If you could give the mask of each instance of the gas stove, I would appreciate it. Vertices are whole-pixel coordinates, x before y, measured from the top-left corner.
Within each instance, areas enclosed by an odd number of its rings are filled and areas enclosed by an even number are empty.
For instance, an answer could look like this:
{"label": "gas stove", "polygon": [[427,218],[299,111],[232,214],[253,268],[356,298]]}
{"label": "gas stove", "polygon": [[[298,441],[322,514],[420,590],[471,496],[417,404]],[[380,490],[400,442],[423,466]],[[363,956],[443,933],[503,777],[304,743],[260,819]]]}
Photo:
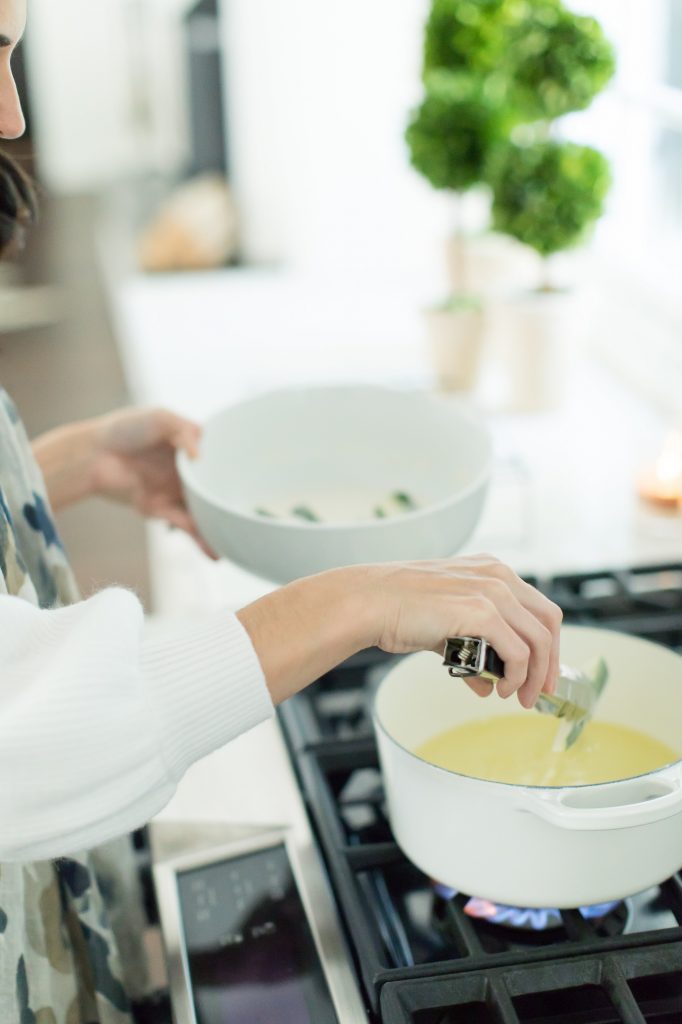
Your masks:
{"label": "gas stove", "polygon": [[[264,1024],[283,1019],[292,1024],[555,1024],[682,1024],[682,873],[618,903],[565,910],[492,905],[482,893],[457,893],[425,875],[402,854],[390,830],[371,718],[372,694],[397,660],[372,649],[352,658],[280,708],[278,718],[245,737],[235,761],[227,748],[204,763],[203,785],[189,789],[179,811],[136,835],[150,926],[163,934],[167,982],[134,1009],[141,1024],[215,1024],[222,1021]],[[567,622],[612,628],[663,643],[682,653],[682,563],[530,580],[563,608]],[[269,785],[253,788],[242,783],[260,773],[267,758]],[[201,798],[201,814],[193,816],[191,804]]]}
{"label": "gas stove", "polygon": [[[602,1024],[613,1022],[675,1024],[682,1022],[682,878],[679,874],[622,902],[601,907],[538,911],[493,906],[476,894],[453,893],[422,874],[397,848],[388,822],[370,710],[373,693],[395,659],[372,650],[350,660],[280,708],[280,719],[316,840],[324,860],[371,1022],[427,1024],[556,1022]],[[638,635],[682,651],[682,563],[530,580],[563,608],[566,622],[600,626]]]}

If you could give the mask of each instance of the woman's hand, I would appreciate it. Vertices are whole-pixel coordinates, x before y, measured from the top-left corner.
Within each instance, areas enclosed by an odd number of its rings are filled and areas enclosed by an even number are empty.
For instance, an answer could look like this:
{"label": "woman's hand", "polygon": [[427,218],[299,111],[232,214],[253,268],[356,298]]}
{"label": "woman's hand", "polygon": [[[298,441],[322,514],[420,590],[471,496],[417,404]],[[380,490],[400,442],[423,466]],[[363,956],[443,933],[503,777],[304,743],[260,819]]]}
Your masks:
{"label": "woman's hand", "polygon": [[[368,577],[369,618],[374,624],[376,646],[393,653],[407,653],[427,648],[442,655],[447,637],[462,636],[483,637],[493,646],[505,664],[505,676],[497,685],[498,694],[506,698],[517,692],[520,703],[528,709],[533,706],[542,690],[552,692],[559,673],[559,635],[562,611],[534,588],[524,582],[508,567],[491,556],[480,555],[449,560],[370,567]],[[492,692],[493,684],[481,679],[470,679],[469,684],[478,695],[487,696]]]}
{"label": "woman's hand", "polygon": [[[447,637],[466,635],[482,637],[491,643],[505,663],[506,674],[496,687],[503,698],[516,692],[523,707],[532,707],[541,690],[552,691],[559,672],[559,632],[562,615],[560,609],[496,559],[485,555],[447,560],[352,567],[297,581],[243,609],[238,615],[250,635],[262,665],[274,700],[278,703],[359,650],[373,645],[396,654],[430,649],[442,655]],[[468,684],[482,697],[492,692],[492,683],[471,679]]]}
{"label": "woman's hand", "polygon": [[58,510],[95,494],[130,505],[146,517],[157,518],[189,533],[207,553],[211,554],[199,536],[185,502],[175,463],[176,451],[183,450],[192,458],[197,456],[201,430],[197,425],[163,409],[125,409],[102,417],[65,426],[40,437],[33,444],[34,453],[43,472],[53,509]]}
{"label": "woman's hand", "polygon": [[176,452],[182,450],[192,459],[198,456],[201,427],[164,409],[124,409],[93,421],[91,479],[91,488],[93,493],[130,505],[144,516],[162,520],[190,534],[207,553],[211,554],[199,536],[194,522],[186,505],[175,461]]}

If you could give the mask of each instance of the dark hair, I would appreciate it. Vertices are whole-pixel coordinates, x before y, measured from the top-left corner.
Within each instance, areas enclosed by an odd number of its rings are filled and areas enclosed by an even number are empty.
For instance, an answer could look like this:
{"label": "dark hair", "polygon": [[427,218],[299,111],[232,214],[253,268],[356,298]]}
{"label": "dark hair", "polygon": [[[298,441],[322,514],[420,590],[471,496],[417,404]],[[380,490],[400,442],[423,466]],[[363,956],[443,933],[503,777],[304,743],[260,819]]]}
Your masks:
{"label": "dark hair", "polygon": [[25,229],[37,218],[37,197],[35,189],[29,177],[14,160],[0,152],[0,259],[23,247],[25,236]]}

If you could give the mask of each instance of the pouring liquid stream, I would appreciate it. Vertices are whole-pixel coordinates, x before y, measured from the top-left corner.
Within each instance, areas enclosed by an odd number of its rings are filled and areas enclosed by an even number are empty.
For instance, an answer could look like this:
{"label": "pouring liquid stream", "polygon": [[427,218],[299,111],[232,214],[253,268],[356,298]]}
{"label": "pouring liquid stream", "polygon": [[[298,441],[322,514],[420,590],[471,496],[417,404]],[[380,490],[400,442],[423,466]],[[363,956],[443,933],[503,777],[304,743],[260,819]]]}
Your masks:
{"label": "pouring liquid stream", "polygon": [[590,720],[607,683],[609,675],[607,666],[604,660],[599,658],[587,673],[561,665],[560,675],[553,694],[541,693],[535,705],[535,709],[544,714],[548,714],[558,718],[560,723],[551,750],[556,753],[567,750],[578,740],[585,726]]}
{"label": "pouring liquid stream", "polygon": [[[599,658],[589,671],[582,671],[562,665],[553,693],[541,692],[534,706],[540,713],[551,715],[562,720],[562,727],[555,738],[554,750],[568,749],[575,743],[592,714],[608,680],[609,673],[604,658]],[[505,675],[505,667],[501,658],[485,639],[467,636],[459,636],[446,640],[443,665],[448,666],[449,674],[456,678],[478,677],[485,678],[495,684]]]}

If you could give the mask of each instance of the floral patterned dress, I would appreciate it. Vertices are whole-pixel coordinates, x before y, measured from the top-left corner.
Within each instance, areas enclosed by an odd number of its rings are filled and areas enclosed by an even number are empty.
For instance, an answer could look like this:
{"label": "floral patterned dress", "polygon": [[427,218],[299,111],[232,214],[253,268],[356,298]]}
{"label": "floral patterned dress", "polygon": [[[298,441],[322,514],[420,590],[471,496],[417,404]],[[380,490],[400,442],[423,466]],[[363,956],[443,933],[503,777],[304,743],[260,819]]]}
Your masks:
{"label": "floral patterned dress", "polygon": [[[145,994],[146,972],[142,941],[142,899],[138,884],[130,839],[123,838],[92,851],[84,851],[56,861],[0,865],[0,1023],[5,1024],[132,1024],[131,1000]],[[78,590],[53,521],[42,478],[15,408],[5,392],[0,389],[0,592],[51,610],[79,600]],[[0,785],[11,785],[11,780],[0,779]]]}

